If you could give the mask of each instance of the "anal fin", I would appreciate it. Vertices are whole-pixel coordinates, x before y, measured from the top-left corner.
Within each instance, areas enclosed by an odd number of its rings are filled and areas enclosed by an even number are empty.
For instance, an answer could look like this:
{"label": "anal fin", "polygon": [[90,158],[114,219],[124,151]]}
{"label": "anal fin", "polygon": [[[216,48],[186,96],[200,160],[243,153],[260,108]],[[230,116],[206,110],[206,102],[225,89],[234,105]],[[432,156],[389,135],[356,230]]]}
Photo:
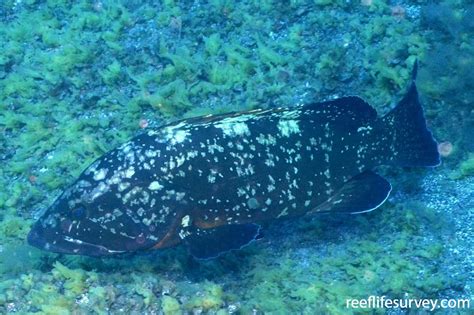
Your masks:
{"label": "anal fin", "polygon": [[198,259],[210,259],[215,258],[228,251],[240,249],[259,238],[260,232],[260,226],[256,224],[234,224],[232,225],[224,225],[214,228],[206,229],[202,229],[195,227],[190,227],[183,240],[187,246],[191,255]]}
{"label": "anal fin", "polygon": [[384,203],[391,191],[391,186],[389,182],[377,174],[371,171],[364,171],[364,172],[355,176],[347,182],[326,201],[308,213],[335,212],[344,212],[354,214],[368,212],[374,210]]}

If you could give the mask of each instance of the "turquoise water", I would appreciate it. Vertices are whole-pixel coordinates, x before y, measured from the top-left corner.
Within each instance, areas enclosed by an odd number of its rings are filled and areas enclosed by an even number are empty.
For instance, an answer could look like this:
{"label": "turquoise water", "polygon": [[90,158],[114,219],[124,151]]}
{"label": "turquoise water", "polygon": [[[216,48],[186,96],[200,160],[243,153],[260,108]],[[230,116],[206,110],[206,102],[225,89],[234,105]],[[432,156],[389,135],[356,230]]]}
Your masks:
{"label": "turquoise water", "polygon": [[[408,309],[347,308],[347,300],[381,296],[394,299],[467,299],[473,301],[473,272],[474,144],[473,140],[474,5],[466,1],[417,1],[401,2],[379,1],[209,1],[53,1],[17,0],[0,3],[0,272],[0,313],[37,314],[200,314],[329,314],[372,313],[407,314]],[[181,118],[278,106],[290,107],[350,95],[359,95],[384,115],[404,95],[415,59],[421,63],[417,83],[429,128],[441,145],[442,164],[434,169],[382,168],[378,171],[391,182],[393,189],[388,201],[375,211],[355,216],[328,215],[277,222],[265,226],[263,238],[244,248],[205,262],[193,260],[183,246],[118,258],[94,258],[48,253],[27,245],[26,236],[32,224],[93,160],[139,133]],[[439,314],[468,314],[468,309],[436,309]]]}

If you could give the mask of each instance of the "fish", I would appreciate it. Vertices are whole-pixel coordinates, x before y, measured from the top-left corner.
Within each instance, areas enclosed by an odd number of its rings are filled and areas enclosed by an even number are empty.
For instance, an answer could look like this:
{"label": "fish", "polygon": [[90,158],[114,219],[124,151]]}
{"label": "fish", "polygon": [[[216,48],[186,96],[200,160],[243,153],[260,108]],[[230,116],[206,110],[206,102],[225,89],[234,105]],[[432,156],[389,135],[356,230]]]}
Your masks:
{"label": "fish", "polygon": [[262,237],[262,224],[276,220],[328,213],[355,214],[373,211],[386,201],[392,189],[391,184],[374,170],[377,166],[432,167],[441,164],[436,142],[427,127],[415,82],[417,67],[415,62],[413,74],[406,93],[392,110],[383,117],[378,117],[376,110],[360,97],[351,96],[299,106],[272,108],[197,117],[181,120],[144,132],[100,157],[84,170],[77,180],[64,191],[35,223],[26,237],[30,245],[51,252],[99,257],[141,252],[184,245],[196,259],[212,259],[232,250],[238,250]]}

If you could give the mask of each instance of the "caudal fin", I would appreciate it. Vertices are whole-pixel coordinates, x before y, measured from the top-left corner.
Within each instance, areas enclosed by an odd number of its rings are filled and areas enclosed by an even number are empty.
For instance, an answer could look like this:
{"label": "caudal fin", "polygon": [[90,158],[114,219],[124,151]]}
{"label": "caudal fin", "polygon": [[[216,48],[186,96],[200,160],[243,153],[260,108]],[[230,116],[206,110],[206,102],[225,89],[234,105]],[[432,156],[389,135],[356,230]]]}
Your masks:
{"label": "caudal fin", "polygon": [[402,166],[436,166],[440,164],[440,157],[437,148],[437,144],[427,126],[422,107],[419,101],[418,93],[415,82],[417,71],[417,62],[415,62],[412,77],[412,81],[406,94],[394,109],[382,118],[383,123],[392,142],[390,149],[391,159],[394,164]]}

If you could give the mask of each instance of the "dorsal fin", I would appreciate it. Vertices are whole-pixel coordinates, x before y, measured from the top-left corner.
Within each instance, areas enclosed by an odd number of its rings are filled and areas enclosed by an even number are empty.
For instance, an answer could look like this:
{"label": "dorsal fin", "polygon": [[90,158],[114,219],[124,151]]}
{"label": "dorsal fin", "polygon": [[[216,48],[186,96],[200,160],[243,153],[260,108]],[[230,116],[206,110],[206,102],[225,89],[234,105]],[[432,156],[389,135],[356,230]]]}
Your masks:
{"label": "dorsal fin", "polygon": [[377,114],[376,110],[360,97],[354,96],[349,96],[319,103],[314,103],[303,106],[303,110],[310,114],[314,111],[314,113],[320,113],[324,110],[325,117],[330,120],[345,124],[354,125],[362,125],[373,121],[377,118]]}

